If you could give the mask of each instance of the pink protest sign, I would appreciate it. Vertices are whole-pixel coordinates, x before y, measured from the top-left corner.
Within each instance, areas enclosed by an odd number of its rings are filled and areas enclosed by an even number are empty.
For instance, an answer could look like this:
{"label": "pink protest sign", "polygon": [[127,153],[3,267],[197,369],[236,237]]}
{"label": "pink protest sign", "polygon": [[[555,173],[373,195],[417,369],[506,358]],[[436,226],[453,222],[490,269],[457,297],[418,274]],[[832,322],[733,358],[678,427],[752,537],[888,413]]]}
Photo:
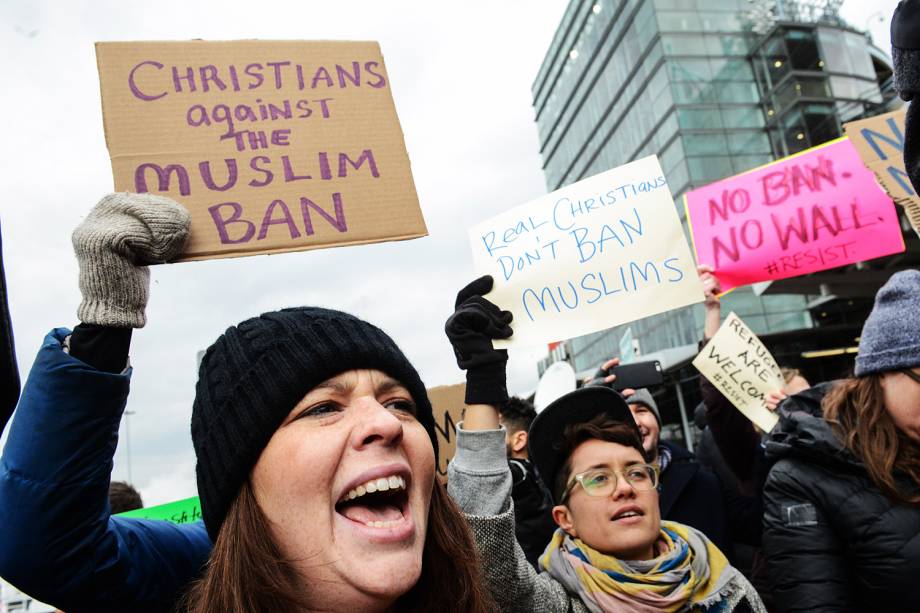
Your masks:
{"label": "pink protest sign", "polygon": [[844,137],[770,164],[688,192],[685,201],[698,263],[712,265],[724,291],[752,283],[798,276],[905,251],[905,246],[893,202],[876,183],[873,173],[865,167],[853,145]]}

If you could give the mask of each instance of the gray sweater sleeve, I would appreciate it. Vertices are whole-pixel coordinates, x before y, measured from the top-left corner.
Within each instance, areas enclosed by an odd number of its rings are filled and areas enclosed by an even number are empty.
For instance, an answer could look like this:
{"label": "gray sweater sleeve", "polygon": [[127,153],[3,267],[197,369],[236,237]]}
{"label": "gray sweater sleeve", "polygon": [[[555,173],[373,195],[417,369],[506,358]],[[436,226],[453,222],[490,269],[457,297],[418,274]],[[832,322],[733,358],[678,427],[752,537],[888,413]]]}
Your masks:
{"label": "gray sweater sleeve", "polygon": [[513,506],[511,502],[511,476],[506,457],[504,430],[464,431],[461,423],[457,427],[457,452],[448,466],[448,491],[463,512],[474,534],[485,578],[493,599],[502,613],[559,612],[583,612],[587,610],[581,602],[572,600],[562,585],[545,572],[538,574],[528,562],[515,538]]}
{"label": "gray sweater sleeve", "polygon": [[457,442],[455,455],[448,465],[448,492],[465,514],[484,516],[498,515],[509,508],[512,480],[510,470],[507,463],[504,428],[493,430],[466,431],[461,421],[457,426]]}

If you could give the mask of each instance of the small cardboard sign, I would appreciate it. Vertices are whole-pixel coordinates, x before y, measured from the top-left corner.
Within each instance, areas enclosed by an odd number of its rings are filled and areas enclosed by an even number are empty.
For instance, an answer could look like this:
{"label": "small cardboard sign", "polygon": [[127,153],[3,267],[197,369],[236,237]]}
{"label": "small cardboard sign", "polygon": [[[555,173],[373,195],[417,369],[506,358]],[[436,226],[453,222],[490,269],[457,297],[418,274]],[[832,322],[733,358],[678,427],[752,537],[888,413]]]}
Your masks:
{"label": "small cardboard sign", "polygon": [[448,464],[455,454],[456,450],[456,424],[462,421],[465,408],[465,383],[442,386],[427,389],[429,398],[432,405],[435,422],[435,429],[438,440],[439,450],[437,473],[439,478],[446,482]]}
{"label": "small cardboard sign", "polygon": [[844,130],[868,169],[874,173],[878,181],[895,203],[903,207],[910,223],[916,233],[920,236],[920,198],[914,189],[906,170],[903,156],[906,109],[844,124]]}
{"label": "small cardboard sign", "polygon": [[698,263],[712,266],[724,291],[758,282],[798,276],[905,251],[905,247],[896,211],[891,200],[879,187],[848,139],[841,138],[753,170],[722,180],[687,193],[685,201]]}
{"label": "small cardboard sign", "polygon": [[96,44],[105,131],[117,191],[157,193],[171,197],[189,209],[192,218],[191,233],[182,261],[292,251],[421,237],[427,234],[379,45],[375,42],[250,41],[108,42]]}
{"label": "small cardboard sign", "polygon": [[737,408],[750,420],[765,432],[771,431],[778,421],[778,415],[766,408],[764,397],[769,392],[781,390],[784,384],[782,374],[774,359],[767,349],[736,314],[732,311],[717,332],[692,362],[699,372],[707,379]]}
{"label": "small cardboard sign", "polygon": [[514,314],[512,339],[493,342],[496,347],[543,345],[561,339],[568,339],[702,301],[703,293],[676,209],[657,157],[650,156],[565,187],[485,221],[469,230],[476,274],[491,274],[496,284],[488,299]]}
{"label": "small cardboard sign", "polygon": [[162,520],[178,524],[191,523],[202,519],[199,500],[197,496],[164,504],[125,512],[116,515],[116,517]]}

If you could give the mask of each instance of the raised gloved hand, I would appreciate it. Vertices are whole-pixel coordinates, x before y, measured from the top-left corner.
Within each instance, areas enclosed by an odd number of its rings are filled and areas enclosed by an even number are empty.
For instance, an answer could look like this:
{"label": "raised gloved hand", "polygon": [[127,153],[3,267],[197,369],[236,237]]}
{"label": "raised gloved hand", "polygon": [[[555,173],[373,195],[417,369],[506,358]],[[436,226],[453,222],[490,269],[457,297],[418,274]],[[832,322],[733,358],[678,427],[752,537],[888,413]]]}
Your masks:
{"label": "raised gloved hand", "polygon": [[508,400],[505,369],[508,357],[506,350],[495,350],[492,345],[492,339],[505,339],[513,334],[509,325],[512,320],[512,314],[499,308],[484,297],[493,288],[493,278],[487,275],[479,278],[459,291],[455,304],[455,311],[445,324],[445,331],[453,347],[459,368],[467,370],[466,404],[489,404],[496,405]]}
{"label": "raised gloved hand", "polygon": [[72,235],[72,240],[79,265],[79,285],[83,298],[77,312],[80,322],[105,326],[141,328],[146,324],[145,310],[149,291],[149,270],[146,265],[171,261],[181,254],[189,234],[190,216],[183,206],[168,198],[149,194],[115,193],[106,196],[94,207]]}

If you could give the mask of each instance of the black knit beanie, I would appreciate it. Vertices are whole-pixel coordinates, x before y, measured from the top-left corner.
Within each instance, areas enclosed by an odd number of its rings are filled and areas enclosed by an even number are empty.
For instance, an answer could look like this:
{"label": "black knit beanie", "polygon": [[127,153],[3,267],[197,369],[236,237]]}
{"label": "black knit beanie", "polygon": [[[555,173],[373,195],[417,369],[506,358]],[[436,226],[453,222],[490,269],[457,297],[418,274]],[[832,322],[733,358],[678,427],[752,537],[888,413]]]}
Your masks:
{"label": "black knit beanie", "polygon": [[891,39],[895,89],[904,100],[912,100],[920,94],[920,0],[902,0],[896,9],[891,22]]}
{"label": "black knit beanie", "polygon": [[378,369],[402,383],[411,394],[417,408],[417,418],[429,434],[437,458],[438,448],[431,405],[419,375],[391,338],[378,328],[349,314],[317,307],[301,307],[266,313],[229,328],[207,351],[201,363],[191,423],[192,437],[197,459],[196,474],[202,514],[209,536],[215,541],[229,508],[272,435],[296,404],[316,385],[345,371],[356,369]]}

